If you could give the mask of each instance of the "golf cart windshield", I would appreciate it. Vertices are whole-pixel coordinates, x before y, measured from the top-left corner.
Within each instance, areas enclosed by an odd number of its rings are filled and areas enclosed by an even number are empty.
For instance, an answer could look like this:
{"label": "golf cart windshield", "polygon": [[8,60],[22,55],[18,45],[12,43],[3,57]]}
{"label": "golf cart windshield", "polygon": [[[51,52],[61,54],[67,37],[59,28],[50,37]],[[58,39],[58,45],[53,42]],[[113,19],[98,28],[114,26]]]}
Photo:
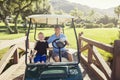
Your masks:
{"label": "golf cart windshield", "polygon": [[[80,56],[78,55],[80,54],[79,49],[77,35],[74,24],[74,19],[73,21],[74,17],[73,16],[67,15],[53,15],[48,14],[44,15],[31,15],[25,18],[29,21],[29,26],[28,30],[27,37],[26,41],[28,41],[30,30],[32,24],[45,24],[56,25],[63,24],[67,22],[73,22],[71,24],[73,25],[71,26],[73,29],[73,31],[71,30],[72,33],[67,33],[71,35],[69,38],[71,41],[72,42],[76,42],[74,43],[73,44],[78,47],[74,48],[78,50],[76,50],[74,51],[75,55],[74,55],[76,60],[73,62],[65,62],[67,63],[61,62],[62,63],[58,62],[50,63],[51,62],[43,64],[37,64],[40,65],[66,65],[64,64],[69,65],[79,64],[80,57],[79,59]],[[26,42],[26,64],[28,64],[27,59],[28,61],[27,56],[27,54],[28,50],[27,52],[28,48],[27,50],[28,45]],[[33,65],[35,64],[31,64],[29,65]],[[74,36],[76,37],[73,37]]]}

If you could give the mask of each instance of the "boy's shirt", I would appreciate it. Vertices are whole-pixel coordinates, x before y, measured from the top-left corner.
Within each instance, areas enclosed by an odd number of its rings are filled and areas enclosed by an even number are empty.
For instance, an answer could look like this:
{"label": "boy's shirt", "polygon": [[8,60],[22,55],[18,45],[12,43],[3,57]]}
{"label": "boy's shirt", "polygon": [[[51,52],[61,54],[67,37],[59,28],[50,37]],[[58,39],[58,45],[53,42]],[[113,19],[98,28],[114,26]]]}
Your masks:
{"label": "boy's shirt", "polygon": [[38,50],[37,51],[36,55],[41,55],[41,56],[48,53],[47,52],[48,45],[47,41],[43,42],[37,41],[35,46],[34,49],[34,50]]}
{"label": "boy's shirt", "polygon": [[[64,41],[66,41],[67,40],[65,35],[61,33],[60,36],[56,36],[54,33],[47,41],[49,45],[51,43],[56,39],[60,39]],[[59,51],[60,50],[53,47],[53,51],[58,53]],[[61,51],[65,51],[66,49],[67,48],[62,48]]]}

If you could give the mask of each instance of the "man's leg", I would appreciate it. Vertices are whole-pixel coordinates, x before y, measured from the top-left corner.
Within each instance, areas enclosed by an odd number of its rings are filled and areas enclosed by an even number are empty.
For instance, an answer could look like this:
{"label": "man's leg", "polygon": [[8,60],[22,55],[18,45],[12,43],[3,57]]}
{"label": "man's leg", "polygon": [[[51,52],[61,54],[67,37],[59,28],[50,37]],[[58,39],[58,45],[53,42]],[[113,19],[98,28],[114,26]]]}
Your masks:
{"label": "man's leg", "polygon": [[60,62],[59,57],[60,56],[56,56],[53,58],[55,61],[56,62]]}
{"label": "man's leg", "polygon": [[62,56],[68,59],[69,62],[72,62],[73,60],[72,55],[68,52],[66,51],[62,53]]}
{"label": "man's leg", "polygon": [[69,52],[68,54],[68,58],[69,62],[72,62],[73,60],[73,58],[71,54]]}
{"label": "man's leg", "polygon": [[59,57],[57,53],[52,53],[52,57],[55,62],[60,62]]}

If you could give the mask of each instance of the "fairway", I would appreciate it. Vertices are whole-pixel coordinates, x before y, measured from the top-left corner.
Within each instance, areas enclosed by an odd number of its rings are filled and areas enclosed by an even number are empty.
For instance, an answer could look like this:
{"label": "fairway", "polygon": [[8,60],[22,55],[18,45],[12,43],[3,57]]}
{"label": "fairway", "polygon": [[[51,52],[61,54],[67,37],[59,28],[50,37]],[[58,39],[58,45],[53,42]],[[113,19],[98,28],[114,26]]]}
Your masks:
{"label": "fairway", "polygon": [[[119,33],[118,34],[118,29],[114,28],[100,28],[90,29],[76,28],[77,32],[77,34],[81,32],[83,32],[85,37],[99,41],[105,43],[110,44],[112,42],[113,44],[114,40],[118,39]],[[8,34],[4,32],[0,32],[0,40],[8,40],[15,39],[21,37],[25,35],[25,33],[12,34]],[[75,41],[74,36],[73,29],[71,28],[65,28],[64,31],[65,35],[66,35],[69,41],[70,42],[71,42]],[[44,36],[52,36],[50,35],[54,34],[54,29],[52,28],[38,28],[37,30],[37,34],[38,32],[42,32],[46,35]],[[33,41],[34,41],[34,30],[31,30],[30,36],[30,40]]]}
{"label": "fairway", "polygon": [[[114,28],[100,28],[90,29],[76,28],[77,32],[77,34],[81,32],[85,33],[83,35],[88,38],[99,41],[100,42],[108,44],[114,43],[114,40],[118,39],[118,34],[119,36],[118,31],[118,29]],[[65,28],[64,31],[64,33],[67,37],[70,44],[71,45],[67,47],[73,48],[76,48],[76,42],[74,32],[72,28]],[[0,40],[4,40],[13,39],[21,37],[25,35],[25,33],[12,34],[10,35],[4,32],[1,32],[0,35],[0,37],[1,35]],[[37,31],[37,33],[40,32],[43,32],[45,36],[52,36],[50,35],[54,34],[54,29],[52,28],[38,28]],[[100,50],[100,52],[103,56],[105,60],[108,60],[109,57],[112,57],[110,54],[104,51]],[[34,38],[34,30],[31,30],[30,35],[30,41],[34,42],[35,41]],[[36,38],[37,36],[37,35],[36,33]]]}

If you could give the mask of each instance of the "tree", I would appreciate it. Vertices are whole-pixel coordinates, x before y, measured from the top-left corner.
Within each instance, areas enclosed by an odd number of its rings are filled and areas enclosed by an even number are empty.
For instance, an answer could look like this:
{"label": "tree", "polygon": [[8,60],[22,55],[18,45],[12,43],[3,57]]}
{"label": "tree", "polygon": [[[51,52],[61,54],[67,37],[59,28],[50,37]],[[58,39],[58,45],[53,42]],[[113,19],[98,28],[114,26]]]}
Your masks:
{"label": "tree", "polygon": [[114,11],[118,18],[117,23],[117,25],[120,24],[119,18],[120,16],[120,5],[118,6],[114,9]]}
{"label": "tree", "polygon": [[8,19],[7,19],[11,14],[11,12],[10,12],[6,3],[6,0],[0,0],[0,19],[3,20],[4,23],[8,29],[9,32],[12,33],[13,33],[13,31],[10,27],[8,23]]}
{"label": "tree", "polygon": [[64,14],[66,13],[62,10],[59,10],[55,11],[55,14],[62,15],[60,14]]}
{"label": "tree", "polygon": [[29,7],[30,7],[33,1],[34,0],[11,0],[7,2],[7,3],[9,7],[10,12],[11,10],[12,15],[15,15],[14,20],[14,33],[18,33],[17,24],[17,22],[19,15]]}
{"label": "tree", "polygon": [[105,24],[109,23],[109,19],[111,19],[106,15],[104,15],[104,16],[99,19],[98,19],[97,23],[101,23]]}
{"label": "tree", "polygon": [[49,0],[36,0],[34,7],[35,9],[34,13],[37,14],[50,14],[51,12],[51,5],[49,4]]}
{"label": "tree", "polygon": [[95,14],[96,12],[93,10],[91,10],[88,15],[87,18],[89,21],[94,22],[96,19],[97,18]]}
{"label": "tree", "polygon": [[83,14],[84,13],[77,8],[74,8],[74,10],[71,10],[70,13],[71,15],[77,17],[77,18],[81,18],[81,17]]}
{"label": "tree", "polygon": [[93,11],[92,9],[89,13],[89,15],[90,17],[94,15],[95,13],[94,9]]}
{"label": "tree", "polygon": [[70,15],[74,16],[75,17],[75,21],[76,23],[80,23],[82,20],[83,15],[84,13],[80,10],[78,8],[74,8],[74,9],[70,11]]}
{"label": "tree", "polygon": [[[0,17],[3,21],[7,27],[10,33],[18,33],[17,25],[18,17],[21,16],[23,20],[24,18],[25,20],[25,17],[33,13],[46,14],[52,12],[50,11],[51,7],[49,4],[49,0],[0,0]],[[11,29],[8,23],[7,17],[11,17],[13,15],[15,16],[11,18],[13,18],[14,24],[14,29]]]}
{"label": "tree", "polygon": [[[20,14],[21,13],[28,7],[30,6],[33,0],[3,0],[1,1],[0,2],[0,17],[3,21],[7,27],[10,33],[18,33],[17,25],[17,21],[18,17]],[[9,16],[10,18],[11,15],[15,15],[14,20],[14,22],[15,26],[14,24],[14,29],[12,30],[9,25],[8,22],[7,17]]]}
{"label": "tree", "polygon": [[106,15],[104,15],[104,16],[96,20],[98,21],[95,23],[101,24],[99,23],[108,24],[113,23],[116,27],[117,23],[117,19],[113,17],[110,17]]}
{"label": "tree", "polygon": [[120,5],[116,7],[115,7],[114,11],[118,18],[119,21],[120,13]]}

